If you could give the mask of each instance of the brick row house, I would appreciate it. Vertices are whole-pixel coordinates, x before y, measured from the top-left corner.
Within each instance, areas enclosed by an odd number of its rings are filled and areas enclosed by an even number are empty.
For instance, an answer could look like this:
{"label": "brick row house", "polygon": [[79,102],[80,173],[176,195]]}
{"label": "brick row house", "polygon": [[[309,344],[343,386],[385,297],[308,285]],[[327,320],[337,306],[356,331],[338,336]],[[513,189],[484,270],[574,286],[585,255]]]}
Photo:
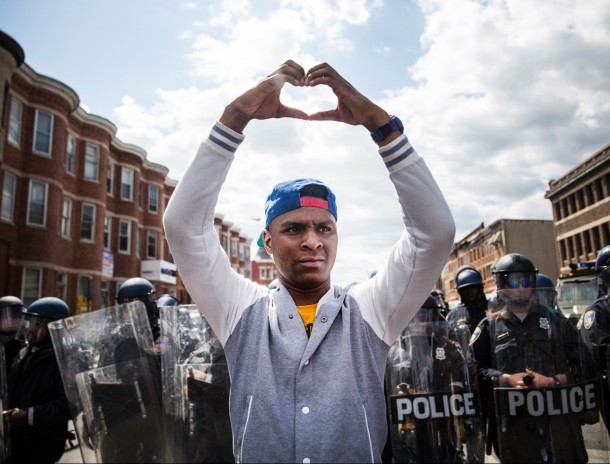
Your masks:
{"label": "brick row house", "polygon": [[[49,77],[38,74],[25,63],[23,50],[13,39],[0,31],[0,80],[3,90],[1,103],[0,184],[3,192],[0,210],[0,295],[16,295],[27,304],[42,296],[57,296],[65,300],[75,315],[113,304],[118,286],[129,277],[145,277],[154,284],[158,296],[168,292],[186,304],[190,299],[180,279],[165,240],[162,219],[165,206],[177,183],[168,177],[168,169],[147,159],[146,153],[142,148],[120,141],[116,136],[116,127],[106,119],[86,112],[80,105],[78,95],[69,87]],[[249,278],[249,240],[219,216],[217,220],[219,235],[235,269]]]}

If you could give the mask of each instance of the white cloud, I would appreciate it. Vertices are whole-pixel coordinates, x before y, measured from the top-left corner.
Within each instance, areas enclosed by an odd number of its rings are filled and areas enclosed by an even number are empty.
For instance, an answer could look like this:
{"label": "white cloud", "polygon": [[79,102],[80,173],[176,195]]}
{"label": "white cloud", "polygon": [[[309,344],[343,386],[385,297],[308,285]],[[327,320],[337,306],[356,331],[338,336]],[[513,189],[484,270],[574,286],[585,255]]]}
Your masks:
{"label": "white cloud", "polygon": [[[484,221],[487,225],[499,218],[551,219],[550,203],[543,198],[548,180],[559,176],[609,142],[610,112],[610,3],[603,0],[520,1],[512,0],[419,0],[426,19],[421,56],[409,71],[417,85],[387,90],[379,103],[391,113],[401,116],[414,147],[424,156],[450,203],[458,228],[458,240]],[[211,85],[157,92],[157,102],[146,109],[128,97],[114,114],[119,118],[119,137],[146,149],[151,159],[169,167],[171,177],[179,178],[198,145],[226,104],[288,58],[294,58],[306,68],[318,62],[322,44],[334,52],[354,50],[348,30],[365,29],[374,9],[383,7],[379,1],[310,1],[284,0],[280,5],[243,2],[222,3],[222,7],[191,32],[193,71]],[[276,120],[253,122],[246,130],[246,141],[239,151],[219,200],[219,210],[236,222],[262,214],[263,200],[275,181],[305,175],[324,178],[335,190],[339,200],[339,225],[342,238],[334,276],[339,284],[364,278],[381,263],[400,232],[400,219],[392,187],[365,130],[333,123]],[[334,96],[322,89],[286,89],[283,102],[310,111],[334,106]],[[256,239],[261,224],[249,223],[243,226]],[[394,57],[397,67],[406,63]],[[383,14],[393,14],[389,4]]]}

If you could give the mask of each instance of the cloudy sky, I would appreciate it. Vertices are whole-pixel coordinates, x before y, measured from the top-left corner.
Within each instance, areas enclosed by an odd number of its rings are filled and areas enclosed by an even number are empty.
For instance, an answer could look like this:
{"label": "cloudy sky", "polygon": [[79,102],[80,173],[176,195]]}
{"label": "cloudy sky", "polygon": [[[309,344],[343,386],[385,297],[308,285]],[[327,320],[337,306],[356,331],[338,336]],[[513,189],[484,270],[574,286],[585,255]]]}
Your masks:
{"label": "cloudy sky", "polygon": [[[411,142],[427,162],[447,198],[457,225],[456,241],[484,222],[487,226],[497,219],[552,219],[550,203],[543,198],[548,183],[610,143],[610,1],[604,0],[199,0],[5,0],[0,2],[0,28],[22,44],[28,64],[38,73],[50,76],[73,88],[86,110],[114,122],[121,140],[144,148],[150,160],[168,167],[172,178],[179,180],[202,139],[228,102],[291,57],[305,68],[327,61],[364,94],[403,120]],[[256,239],[264,201],[273,184],[284,179],[305,176],[317,177],[329,183],[338,195],[340,250],[333,277],[338,284],[363,279],[380,265],[401,231],[399,212],[387,174],[365,129],[337,123],[276,120],[251,122],[222,194],[217,210]],[[283,102],[310,112],[332,108],[337,103],[329,89],[285,88]]]}

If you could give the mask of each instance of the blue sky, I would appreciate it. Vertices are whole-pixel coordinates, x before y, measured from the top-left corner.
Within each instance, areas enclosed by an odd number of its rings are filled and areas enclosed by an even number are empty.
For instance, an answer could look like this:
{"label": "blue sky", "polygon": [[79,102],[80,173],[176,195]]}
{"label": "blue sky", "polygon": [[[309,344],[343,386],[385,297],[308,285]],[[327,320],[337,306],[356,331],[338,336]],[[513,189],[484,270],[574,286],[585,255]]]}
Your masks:
{"label": "blue sky", "polygon": [[[1,0],[0,28],[21,43],[29,66],[68,85],[78,94],[85,109],[116,124],[120,140],[143,147],[151,161],[168,166],[172,178],[179,179],[199,144],[226,104],[289,57],[308,67],[326,60],[367,96],[404,121],[411,142],[427,162],[447,198],[457,224],[457,240],[478,226],[501,218],[551,219],[551,208],[544,196],[548,182],[610,143],[610,2],[603,0],[253,0],[196,1],[104,0]],[[251,123],[218,203],[218,210],[255,238],[261,226],[249,218],[261,216],[265,196],[277,181],[306,175],[320,178],[332,185],[338,197],[340,242],[338,261],[333,276],[337,284],[362,279],[381,264],[400,232],[400,220],[394,192],[365,130],[331,123],[278,120]],[[283,101],[308,111],[334,107],[335,101],[328,89],[285,89]]]}

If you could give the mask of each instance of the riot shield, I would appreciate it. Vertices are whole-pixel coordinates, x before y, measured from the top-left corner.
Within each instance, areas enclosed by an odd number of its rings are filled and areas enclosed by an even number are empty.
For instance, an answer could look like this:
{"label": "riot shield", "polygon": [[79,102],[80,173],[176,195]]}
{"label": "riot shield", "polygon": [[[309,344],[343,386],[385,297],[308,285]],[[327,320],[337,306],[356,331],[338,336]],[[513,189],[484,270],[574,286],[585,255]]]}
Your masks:
{"label": "riot shield", "polygon": [[83,462],[88,463],[115,462],[161,462],[163,458],[163,445],[161,405],[161,384],[159,360],[153,349],[152,335],[144,304],[139,301],[134,301],[49,323],[49,330],[58,362],[73,421],[78,438]]}
{"label": "riot shield", "polygon": [[[501,462],[549,462],[556,463],[609,462],[608,445],[608,433],[600,416],[603,406],[600,371],[596,368],[592,354],[577,330],[569,320],[547,305],[540,304],[543,300],[536,290],[515,282],[514,286],[498,292],[499,311],[479,326],[473,335],[474,343],[483,343],[475,349],[480,370],[492,379],[495,426],[495,451]],[[490,366],[485,359],[484,352],[490,353]]]}
{"label": "riot shield", "polygon": [[167,449],[166,462],[230,462],[234,460],[232,448],[232,436],[229,417],[229,393],[230,383],[224,350],[205,319],[194,304],[160,308],[161,337],[163,341],[162,351],[163,404],[166,423],[166,432],[170,445]]}
{"label": "riot shield", "polygon": [[5,416],[4,411],[8,410],[8,395],[7,374],[5,353],[3,344],[0,342],[0,411],[2,411],[2,417],[0,420],[0,463],[9,463],[11,454],[10,449],[10,431],[8,425],[5,420]]}
{"label": "riot shield", "polygon": [[388,356],[385,379],[388,408],[391,445],[394,462],[415,463],[427,463],[484,462],[484,432],[478,393],[475,366],[468,349],[469,329],[465,324],[443,321],[434,322],[411,322],[391,348]]}

